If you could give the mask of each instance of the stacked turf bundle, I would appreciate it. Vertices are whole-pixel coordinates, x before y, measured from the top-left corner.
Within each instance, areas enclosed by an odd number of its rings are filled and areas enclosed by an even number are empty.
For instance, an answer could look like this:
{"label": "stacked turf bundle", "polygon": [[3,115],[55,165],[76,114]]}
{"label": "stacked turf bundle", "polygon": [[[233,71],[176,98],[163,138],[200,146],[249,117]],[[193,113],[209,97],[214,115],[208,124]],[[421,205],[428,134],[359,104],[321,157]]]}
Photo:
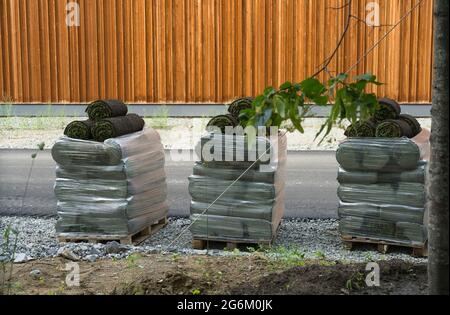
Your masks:
{"label": "stacked turf bundle", "polygon": [[164,168],[165,158],[162,144],[158,133],[151,129],[118,138],[108,139],[103,143],[75,139],[64,137],[57,141],[52,150],[52,155],[57,164],[56,175],[55,192],[58,202],[58,212],[59,218],[56,229],[59,236],[68,237],[105,235],[124,236],[132,235],[157,222],[167,215],[168,209],[166,202],[167,191]]}
{"label": "stacked turf bundle", "polygon": [[341,144],[337,152],[337,159],[340,165],[338,177],[339,184],[338,195],[340,199],[339,215],[340,221],[340,231],[343,236],[359,237],[398,243],[406,245],[421,246],[425,244],[427,239],[427,232],[425,210],[425,179],[426,163],[423,159],[424,153],[416,143],[406,138],[398,139],[384,139],[378,138],[368,139],[354,138],[346,141]]}
{"label": "stacked turf bundle", "polygon": [[128,114],[128,109],[126,105],[120,101],[116,100],[99,100],[90,104],[86,109],[89,119],[84,121],[75,121],[70,123],[66,128],[64,132],[65,135],[70,138],[82,140],[94,140],[99,142],[103,142],[107,139],[114,138],[122,136],[143,130],[145,123],[142,118],[135,114]]}
{"label": "stacked turf bundle", "polygon": [[238,99],[231,103],[228,109],[229,114],[223,115],[219,115],[212,118],[209,122],[207,126],[208,131],[214,128],[219,128],[224,135],[226,127],[238,127],[241,123],[240,117],[239,117],[242,110],[248,109],[252,108],[253,99],[248,97],[246,98],[242,98]]}
{"label": "stacked turf bundle", "polygon": [[368,137],[391,138],[403,138],[401,137],[413,138],[419,134],[422,130],[419,122],[412,116],[405,114],[401,114],[401,106],[395,101],[390,99],[384,98],[379,100],[379,107],[371,119],[358,121],[347,128],[344,134],[348,137]]}
{"label": "stacked turf bundle", "polygon": [[[194,239],[204,239],[220,241],[238,241],[246,243],[269,243],[275,238],[284,210],[284,174],[286,159],[287,143],[285,137],[280,137],[276,140],[270,141],[266,138],[257,138],[256,144],[249,147],[245,137],[233,135],[210,134],[202,138],[196,148],[197,154],[201,157],[201,161],[196,163],[193,173],[189,178],[189,191],[192,198],[191,207],[191,218],[193,222],[191,229]],[[262,157],[260,162],[254,163],[258,157]],[[263,156],[267,150],[268,156]],[[212,162],[210,154],[214,156]]]}

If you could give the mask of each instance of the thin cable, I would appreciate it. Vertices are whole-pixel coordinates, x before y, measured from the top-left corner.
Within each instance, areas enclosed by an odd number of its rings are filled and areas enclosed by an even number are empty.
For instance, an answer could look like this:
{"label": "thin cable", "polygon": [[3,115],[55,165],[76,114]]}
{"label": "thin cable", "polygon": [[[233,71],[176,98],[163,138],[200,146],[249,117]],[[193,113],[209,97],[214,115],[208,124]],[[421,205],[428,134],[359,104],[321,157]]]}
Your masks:
{"label": "thin cable", "polygon": [[379,46],[381,42],[389,36],[405,19],[411,15],[413,11],[419,7],[424,1],[425,0],[420,0],[404,15],[403,15],[401,19],[388,31],[382,36],[380,40],[377,41],[370,49],[366,51],[362,57],[358,59],[359,60],[344,73],[347,74],[350,72],[364,60],[375,48]]}

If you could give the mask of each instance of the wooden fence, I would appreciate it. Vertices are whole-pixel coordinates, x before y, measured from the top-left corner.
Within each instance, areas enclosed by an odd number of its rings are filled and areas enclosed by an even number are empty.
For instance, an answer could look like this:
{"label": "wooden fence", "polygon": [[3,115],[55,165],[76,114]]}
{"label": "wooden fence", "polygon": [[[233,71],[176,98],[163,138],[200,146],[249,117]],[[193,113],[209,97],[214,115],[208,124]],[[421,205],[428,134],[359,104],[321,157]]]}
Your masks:
{"label": "wooden fence", "polygon": [[[82,103],[101,98],[119,98],[131,103],[224,103],[238,96],[258,95],[267,85],[278,85],[286,80],[299,81],[312,74],[333,50],[343,29],[345,12],[334,8],[342,5],[346,0],[78,0],[80,11],[80,27],[66,26],[66,0],[0,0],[0,92],[4,98],[19,103]],[[431,98],[432,48],[432,12],[433,0],[425,0],[421,6],[365,59],[352,73],[373,72],[384,84],[376,91],[381,96],[388,96],[405,103],[429,103]],[[356,62],[391,27],[386,25],[395,23],[419,0],[372,0],[380,4],[381,27],[369,27],[355,19],[342,46],[329,68],[331,72],[343,72]],[[366,6],[371,0],[354,0],[353,14],[363,18],[367,15]],[[327,79],[323,73],[320,79]]]}

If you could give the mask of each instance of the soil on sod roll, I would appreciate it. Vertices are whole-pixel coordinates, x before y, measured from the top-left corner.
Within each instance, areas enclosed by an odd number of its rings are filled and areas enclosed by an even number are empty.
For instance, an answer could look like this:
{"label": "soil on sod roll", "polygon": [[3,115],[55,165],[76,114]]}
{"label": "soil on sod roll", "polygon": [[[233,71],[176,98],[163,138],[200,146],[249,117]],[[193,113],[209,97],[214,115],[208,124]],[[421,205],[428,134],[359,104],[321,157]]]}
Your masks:
{"label": "soil on sod roll", "polygon": [[207,130],[211,130],[215,129],[213,127],[219,128],[224,135],[225,131],[226,131],[226,127],[235,127],[239,125],[239,121],[232,115],[230,114],[226,114],[228,115],[220,115],[212,118],[209,122],[207,126]]}
{"label": "soil on sod roll", "polygon": [[391,119],[397,119],[401,113],[401,108],[399,104],[395,101],[391,99],[383,98],[379,100],[379,106],[378,110],[374,113],[373,119],[378,122],[380,122]]}
{"label": "soil on sod roll", "polygon": [[402,120],[394,120],[392,119],[384,121],[378,125],[376,132],[376,137],[385,138],[399,138],[404,137],[413,138],[413,132],[409,124]]}
{"label": "soil on sod roll", "polygon": [[143,130],[145,125],[145,121],[139,116],[135,114],[130,114],[126,116],[115,117],[102,120],[96,123],[92,129],[92,134],[95,141],[102,142],[108,139],[122,136]]}
{"label": "soil on sod roll", "polygon": [[128,109],[126,105],[122,102],[118,100],[99,100],[92,103],[87,107],[86,111],[90,119],[96,121],[108,118],[124,116],[128,113]]}
{"label": "soil on sod roll", "polygon": [[411,137],[414,137],[418,135],[422,130],[422,128],[420,124],[416,118],[410,115],[406,114],[401,114],[398,119],[403,121],[405,122],[411,127],[412,133]]}
{"label": "soil on sod roll", "polygon": [[85,121],[76,121],[72,122],[65,128],[64,133],[67,136],[74,139],[86,140],[90,140],[92,139],[92,135],[91,130],[95,123],[95,122],[91,120],[87,120]]}
{"label": "soil on sod roll", "polygon": [[346,137],[375,137],[377,125],[376,123],[370,120],[366,120],[364,121],[358,121],[350,126],[349,126],[345,132]]}
{"label": "soil on sod roll", "polygon": [[231,115],[237,119],[239,119],[240,112],[243,110],[252,108],[252,106],[253,98],[247,97],[248,98],[243,98],[236,100],[229,106],[228,110]]}

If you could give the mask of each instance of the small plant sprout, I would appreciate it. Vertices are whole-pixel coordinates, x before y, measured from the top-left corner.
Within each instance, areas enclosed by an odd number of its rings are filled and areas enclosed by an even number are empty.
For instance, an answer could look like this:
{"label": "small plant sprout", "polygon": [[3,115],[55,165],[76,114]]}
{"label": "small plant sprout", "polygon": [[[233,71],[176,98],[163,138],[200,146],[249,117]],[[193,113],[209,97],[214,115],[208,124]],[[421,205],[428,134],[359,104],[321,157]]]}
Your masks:
{"label": "small plant sprout", "polygon": [[2,243],[0,249],[0,295],[10,295],[12,285],[11,281],[13,268],[14,258],[15,260],[19,232],[10,226],[7,226],[3,233],[2,238]]}
{"label": "small plant sprout", "polygon": [[195,290],[192,290],[192,295],[199,296],[197,295],[201,295],[201,290],[197,289],[193,289]]}
{"label": "small plant sprout", "polygon": [[137,263],[141,256],[139,253],[134,253],[130,255],[125,259],[127,260],[127,264],[128,268],[132,268],[137,267]]}
{"label": "small plant sprout", "polygon": [[316,251],[315,254],[316,257],[321,260],[325,260],[326,258],[326,256],[322,251],[318,250],[320,251]]}
{"label": "small plant sprout", "polygon": [[345,286],[348,291],[360,290],[363,287],[364,283],[364,274],[360,272],[356,272],[350,279],[348,279]]}
{"label": "small plant sprout", "polygon": [[45,143],[44,142],[40,142],[42,143],[37,144],[37,150],[33,153],[31,155],[31,159],[32,159],[26,182],[25,189],[22,197],[21,204],[21,212],[23,209],[26,197],[28,192],[29,184],[31,178],[32,172],[34,165],[36,159],[38,155],[38,152],[43,151],[45,147]]}

